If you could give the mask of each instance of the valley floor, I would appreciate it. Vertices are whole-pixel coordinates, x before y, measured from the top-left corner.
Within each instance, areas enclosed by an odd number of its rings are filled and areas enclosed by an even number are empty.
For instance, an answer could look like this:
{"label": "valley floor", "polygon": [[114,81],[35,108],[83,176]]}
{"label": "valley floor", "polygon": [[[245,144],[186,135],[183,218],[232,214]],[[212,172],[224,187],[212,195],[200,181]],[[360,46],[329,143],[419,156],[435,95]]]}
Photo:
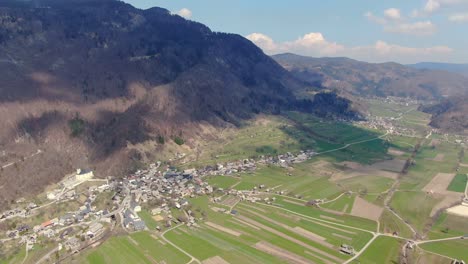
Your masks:
{"label": "valley floor", "polygon": [[[156,263],[326,263],[450,263],[454,259],[468,261],[465,236],[468,232],[468,217],[445,210],[455,205],[461,205],[467,189],[468,161],[464,154],[465,147],[452,137],[434,133],[427,127],[428,117],[411,105],[403,107],[395,102],[373,102],[371,112],[374,121],[356,124],[326,121],[296,113],[289,113],[284,117],[267,118],[226,137],[223,144],[208,145],[198,158],[179,165],[184,168],[213,164],[219,174],[206,172],[190,180],[181,178],[170,185],[171,195],[161,193],[161,199],[150,200],[151,182],[168,182],[156,171],[164,169],[161,164],[153,165],[147,172],[130,176],[112,189],[98,193],[90,191],[92,184],[77,187],[77,193],[95,195],[91,205],[108,212],[70,226],[72,235],[61,236],[66,228],[54,228],[56,235],[46,238],[40,237],[31,249],[27,243],[19,248],[15,238],[1,237],[4,256],[0,263]],[[16,228],[22,224],[33,226],[71,210],[72,201],[64,201],[68,208],[49,210],[27,219],[1,220],[5,227]],[[91,231],[91,224],[111,215],[116,216],[103,224],[104,232],[95,238],[87,236],[81,243],[87,246],[76,251],[63,242]],[[142,229],[136,228],[139,220],[145,224]],[[279,156],[270,162],[265,156]],[[192,195],[178,195],[188,189]],[[79,198],[75,202],[78,208],[81,204]],[[126,225],[130,218],[134,225]],[[313,151],[300,153],[300,149]],[[287,152],[299,154],[281,155]]]}

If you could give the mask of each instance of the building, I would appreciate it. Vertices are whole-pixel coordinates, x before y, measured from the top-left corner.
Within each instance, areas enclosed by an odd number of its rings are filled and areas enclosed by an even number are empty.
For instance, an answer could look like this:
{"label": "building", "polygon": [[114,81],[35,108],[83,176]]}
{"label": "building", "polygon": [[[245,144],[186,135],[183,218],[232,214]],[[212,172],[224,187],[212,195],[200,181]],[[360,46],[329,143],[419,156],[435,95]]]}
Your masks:
{"label": "building", "polygon": [[80,240],[78,239],[79,238],[73,237],[69,239],[65,242],[65,249],[70,251],[73,252],[78,252],[80,248]]}
{"label": "building", "polygon": [[94,176],[93,171],[85,169],[86,170],[78,169],[77,168],[76,175],[76,180],[81,181],[89,180],[93,178]]}
{"label": "building", "polygon": [[137,220],[133,222],[135,232],[136,231],[141,231],[146,229],[146,226],[144,221],[140,220]]}
{"label": "building", "polygon": [[350,255],[355,255],[355,251],[353,247],[345,244],[342,244],[340,247],[340,252]]}
{"label": "building", "polygon": [[87,235],[91,238],[99,236],[104,232],[104,228],[102,224],[96,222],[91,224],[87,233]]}

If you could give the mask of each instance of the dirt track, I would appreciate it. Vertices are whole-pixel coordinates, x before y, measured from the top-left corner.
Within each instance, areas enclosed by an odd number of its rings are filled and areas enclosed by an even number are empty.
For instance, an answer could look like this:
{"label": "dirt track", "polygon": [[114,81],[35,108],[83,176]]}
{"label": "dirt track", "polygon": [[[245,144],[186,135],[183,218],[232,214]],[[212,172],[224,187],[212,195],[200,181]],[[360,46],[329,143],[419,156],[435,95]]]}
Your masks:
{"label": "dirt track", "polygon": [[204,223],[210,227],[215,229],[229,234],[234,236],[238,237],[242,234],[241,233],[236,231],[219,225],[211,222],[206,222]]}
{"label": "dirt track", "polygon": [[270,244],[266,242],[262,241],[255,244],[255,248],[266,253],[277,257],[285,260],[289,263],[293,263],[304,264],[315,263],[310,260],[295,254],[283,249]]}

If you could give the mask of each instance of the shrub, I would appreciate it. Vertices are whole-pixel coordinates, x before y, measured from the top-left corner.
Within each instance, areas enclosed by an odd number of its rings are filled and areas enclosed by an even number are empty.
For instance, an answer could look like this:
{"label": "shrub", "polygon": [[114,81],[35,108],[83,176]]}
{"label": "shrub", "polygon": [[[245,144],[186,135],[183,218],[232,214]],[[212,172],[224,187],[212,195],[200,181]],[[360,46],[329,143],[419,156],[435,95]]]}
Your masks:
{"label": "shrub", "polygon": [[268,155],[272,155],[277,154],[278,151],[274,148],[272,146],[266,145],[265,146],[257,147],[255,151],[260,154]]}
{"label": "shrub", "polygon": [[165,144],[165,138],[164,137],[160,135],[160,136],[157,137],[157,142],[160,144]]}
{"label": "shrub", "polygon": [[175,137],[174,140],[174,142],[178,145],[183,145],[184,144],[184,140],[183,139],[179,137]]}
{"label": "shrub", "polygon": [[85,121],[82,119],[78,117],[76,117],[74,118],[68,122],[68,124],[70,128],[72,137],[76,137],[80,135],[84,132],[85,126]]}

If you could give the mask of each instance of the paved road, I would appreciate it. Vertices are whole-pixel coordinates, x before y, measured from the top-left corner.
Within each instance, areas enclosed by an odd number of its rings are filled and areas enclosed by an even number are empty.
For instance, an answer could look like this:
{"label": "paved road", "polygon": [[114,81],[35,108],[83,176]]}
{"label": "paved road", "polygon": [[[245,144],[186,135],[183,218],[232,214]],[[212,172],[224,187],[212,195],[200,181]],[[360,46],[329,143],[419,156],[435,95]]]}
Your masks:
{"label": "paved road", "polygon": [[351,258],[349,259],[345,262],[343,263],[346,264],[351,263],[353,261],[361,255],[379,236],[378,234],[374,234],[373,238],[358,252]]}
{"label": "paved road", "polygon": [[424,244],[427,243],[440,242],[454,240],[460,240],[462,239],[461,236],[455,236],[457,237],[452,237],[439,239],[427,240],[419,241],[415,241],[415,244],[418,245]]}
{"label": "paved road", "polygon": [[351,143],[349,143],[342,147],[334,149],[321,152],[315,154],[314,156],[338,151],[344,149],[345,149],[353,145],[360,144],[376,140],[381,139],[388,135],[389,133],[389,131],[388,130],[385,134],[378,137],[366,140],[359,141]]}
{"label": "paved road", "polygon": [[196,258],[181,248],[177,246],[177,245],[173,243],[169,240],[164,237],[164,235],[168,232],[177,228],[183,225],[184,224],[179,224],[165,231],[161,234],[161,238],[167,243],[171,245],[177,249],[181,252],[190,257],[192,259],[187,263],[191,263],[194,262],[200,264],[202,263]]}

